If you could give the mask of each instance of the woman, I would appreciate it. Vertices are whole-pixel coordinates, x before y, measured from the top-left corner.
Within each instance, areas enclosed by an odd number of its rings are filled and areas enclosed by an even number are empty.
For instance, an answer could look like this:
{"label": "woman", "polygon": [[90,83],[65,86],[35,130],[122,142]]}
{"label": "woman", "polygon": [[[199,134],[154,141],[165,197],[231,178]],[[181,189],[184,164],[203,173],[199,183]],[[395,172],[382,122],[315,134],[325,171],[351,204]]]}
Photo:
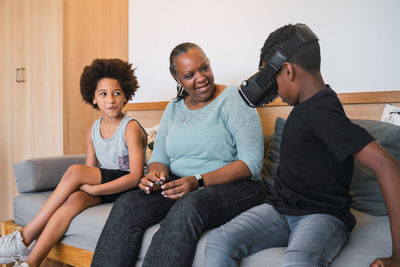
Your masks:
{"label": "woman", "polygon": [[174,48],[170,56],[170,71],[177,84],[179,96],[168,104],[161,121],[150,162],[148,175],[142,178],[139,186],[142,190],[129,192],[123,195],[116,201],[101,235],[95,251],[92,266],[133,266],[137,259],[145,229],[160,222],[160,228],[155,234],[144,259],[143,266],[191,266],[198,240],[204,231],[220,226],[242,212],[263,202],[265,194],[260,183],[260,172],[263,159],[263,144],[261,123],[256,110],[247,107],[238,94],[237,88],[214,84],[214,77],[207,58],[200,47],[192,43],[183,43]]}

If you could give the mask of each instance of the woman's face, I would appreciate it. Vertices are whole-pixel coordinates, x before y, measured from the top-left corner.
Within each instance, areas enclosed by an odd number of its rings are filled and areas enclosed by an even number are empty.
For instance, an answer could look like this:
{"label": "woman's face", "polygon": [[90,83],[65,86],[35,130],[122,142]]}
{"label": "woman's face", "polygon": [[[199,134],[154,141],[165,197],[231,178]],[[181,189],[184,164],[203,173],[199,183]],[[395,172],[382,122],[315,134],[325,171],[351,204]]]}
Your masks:
{"label": "woman's face", "polygon": [[201,50],[197,49],[190,49],[187,53],[179,55],[175,60],[176,77],[175,78],[177,81],[185,90],[189,95],[191,102],[204,102],[209,101],[213,97],[215,90],[214,77],[210,66],[208,60]]}

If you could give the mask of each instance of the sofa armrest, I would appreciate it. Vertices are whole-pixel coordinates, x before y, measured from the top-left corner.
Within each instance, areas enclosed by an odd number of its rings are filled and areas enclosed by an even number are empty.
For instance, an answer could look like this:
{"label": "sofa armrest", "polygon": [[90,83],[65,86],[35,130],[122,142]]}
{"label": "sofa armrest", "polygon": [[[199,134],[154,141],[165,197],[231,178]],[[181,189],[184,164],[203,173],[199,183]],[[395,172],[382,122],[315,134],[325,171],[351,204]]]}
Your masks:
{"label": "sofa armrest", "polygon": [[54,189],[56,187],[63,175],[70,165],[77,164],[85,164],[85,154],[80,155],[56,156],[53,157],[39,158],[25,160],[14,164],[14,171],[17,188],[19,193],[34,192]]}

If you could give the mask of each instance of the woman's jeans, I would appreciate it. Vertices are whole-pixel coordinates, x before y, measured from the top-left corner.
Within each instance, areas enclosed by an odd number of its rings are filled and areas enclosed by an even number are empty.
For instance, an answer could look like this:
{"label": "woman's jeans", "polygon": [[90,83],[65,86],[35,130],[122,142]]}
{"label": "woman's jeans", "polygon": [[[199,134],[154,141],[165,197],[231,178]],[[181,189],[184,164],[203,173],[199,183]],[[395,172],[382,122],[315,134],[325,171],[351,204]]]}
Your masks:
{"label": "woman's jeans", "polygon": [[283,215],[276,211],[271,205],[265,203],[249,210],[241,214],[229,222],[211,232],[207,240],[205,260],[206,258],[206,267],[225,266],[223,267],[238,266],[239,260],[266,248],[288,246],[288,247],[283,259],[283,266],[294,266],[298,267],[303,266],[327,266],[335,257],[348,239],[349,233],[343,222],[333,216],[324,214],[315,214],[300,216],[291,216]]}
{"label": "woman's jeans", "polygon": [[225,223],[244,211],[262,203],[265,199],[265,193],[260,183],[249,180],[223,185],[217,185],[208,187],[188,193],[178,200],[173,200],[163,197],[159,191],[147,195],[141,190],[130,191],[117,198],[97,244],[91,266],[97,267],[112,266],[135,266],[141,247],[143,234],[147,228],[161,221],[159,230],[154,234],[142,266],[191,266],[196,249],[197,243],[203,232],[209,229],[217,227]]}

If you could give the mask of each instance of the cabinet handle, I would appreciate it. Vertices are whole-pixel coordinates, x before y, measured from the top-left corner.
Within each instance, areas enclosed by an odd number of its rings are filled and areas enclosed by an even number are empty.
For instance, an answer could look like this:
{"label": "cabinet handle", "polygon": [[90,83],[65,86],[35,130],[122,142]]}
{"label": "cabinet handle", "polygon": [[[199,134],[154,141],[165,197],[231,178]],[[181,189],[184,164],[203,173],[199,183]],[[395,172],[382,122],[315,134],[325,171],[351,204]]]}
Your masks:
{"label": "cabinet handle", "polygon": [[21,82],[25,82],[25,68],[21,68],[20,80]]}
{"label": "cabinet handle", "polygon": [[21,70],[22,69],[18,68],[16,70],[16,82],[18,83],[22,81],[20,79],[21,75]]}

